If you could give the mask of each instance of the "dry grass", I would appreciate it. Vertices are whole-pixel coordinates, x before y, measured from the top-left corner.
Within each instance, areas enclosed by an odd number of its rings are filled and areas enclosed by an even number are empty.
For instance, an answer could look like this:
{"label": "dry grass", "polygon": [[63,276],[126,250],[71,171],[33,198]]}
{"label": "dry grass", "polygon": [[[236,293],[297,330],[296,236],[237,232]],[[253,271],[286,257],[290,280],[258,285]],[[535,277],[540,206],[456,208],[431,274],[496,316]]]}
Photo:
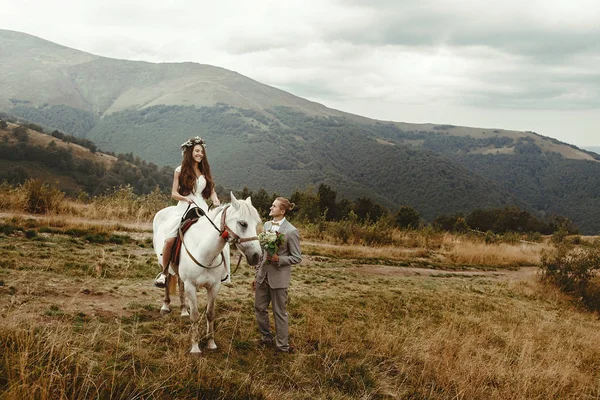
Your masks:
{"label": "dry grass", "polygon": [[[127,221],[125,222],[142,224],[151,222],[156,212],[172,203],[168,196],[157,190],[147,195],[136,195],[131,186],[124,186],[117,189],[111,193],[90,198],[82,194],[80,199],[70,199],[63,196],[52,209],[47,212],[48,215],[59,215],[63,217],[79,217],[94,220]],[[0,185],[0,210],[20,213],[26,211],[29,194],[27,188],[27,184],[14,186],[4,183]]]}
{"label": "dry grass", "polygon": [[[397,267],[387,267],[385,276],[369,273],[378,267],[365,262],[386,256],[411,263],[434,250],[423,248],[370,248],[313,243],[304,247],[328,251],[332,257],[310,256],[294,270],[289,302],[290,334],[297,352],[284,357],[258,345],[250,283],[253,271],[244,267],[234,276],[235,288],[224,288],[218,298],[216,334],[219,350],[192,359],[189,355],[189,324],[175,315],[158,318],[161,292],[150,286],[157,269],[146,232],[114,232],[119,225],[78,226],[72,222],[60,224],[59,220],[4,219],[1,241],[0,279],[0,398],[78,399],[97,398],[122,398],[333,399],[393,399],[397,398],[448,399],[597,398],[600,394],[600,323],[595,315],[581,310],[575,302],[526,273],[506,271],[482,276],[456,275],[404,276]],[[505,245],[486,245],[445,237],[436,250],[475,264],[506,262],[510,260],[535,259],[534,250]],[[347,268],[360,256],[361,268]]]}
{"label": "dry grass", "polygon": [[513,267],[531,265],[537,265],[540,261],[541,251],[548,248],[546,244],[530,244],[524,243],[512,244],[502,243],[495,245],[488,245],[484,243],[461,241],[444,245],[444,255],[454,263],[458,264],[477,265],[493,265],[509,267]]}
{"label": "dry grass", "polygon": [[485,244],[480,238],[446,233],[437,233],[435,238],[427,238],[427,233],[413,232],[397,232],[395,236],[400,236],[406,245],[385,246],[341,245],[313,241],[304,243],[304,251],[310,255],[338,258],[361,260],[379,264],[410,266],[422,266],[439,269],[455,269],[476,268],[480,269],[501,268],[515,268],[521,266],[534,266],[539,265],[542,251],[548,248],[547,243],[513,243]]}

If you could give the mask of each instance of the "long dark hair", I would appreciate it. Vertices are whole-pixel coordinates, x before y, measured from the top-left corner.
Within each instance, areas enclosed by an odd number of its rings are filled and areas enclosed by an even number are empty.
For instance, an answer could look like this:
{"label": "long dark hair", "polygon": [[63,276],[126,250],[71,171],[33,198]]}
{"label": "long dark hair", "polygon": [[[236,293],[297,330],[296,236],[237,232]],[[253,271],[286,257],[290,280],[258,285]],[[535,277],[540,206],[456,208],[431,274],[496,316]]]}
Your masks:
{"label": "long dark hair", "polygon": [[[197,178],[194,171],[194,167],[193,150],[195,146],[189,146],[184,149],[184,154],[181,166],[181,171],[179,177],[179,190],[181,195],[186,196],[193,192],[195,188]],[[210,166],[208,161],[205,147],[199,144],[197,144],[203,148],[203,157],[201,161],[198,165],[200,172],[204,175],[206,182],[206,186],[202,192],[202,197],[209,198],[214,188],[214,182],[211,173]]]}

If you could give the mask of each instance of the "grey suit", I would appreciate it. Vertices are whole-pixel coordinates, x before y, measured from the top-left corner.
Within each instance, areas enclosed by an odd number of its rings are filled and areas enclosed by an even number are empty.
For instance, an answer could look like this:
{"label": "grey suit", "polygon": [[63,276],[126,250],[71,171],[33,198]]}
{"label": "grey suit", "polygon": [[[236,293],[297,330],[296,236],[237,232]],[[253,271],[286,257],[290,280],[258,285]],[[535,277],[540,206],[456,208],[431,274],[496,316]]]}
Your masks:
{"label": "grey suit", "polygon": [[[267,310],[269,303],[272,303],[276,331],[275,344],[279,350],[288,351],[289,347],[288,338],[288,317],[286,308],[288,295],[288,287],[290,282],[292,265],[301,263],[301,250],[298,230],[286,219],[279,228],[279,233],[284,234],[284,240],[277,253],[279,259],[278,263],[266,262],[261,265],[256,274],[255,312],[259,330],[265,340],[273,337],[270,329],[269,316]],[[265,231],[270,231],[272,226],[270,221],[264,224]]]}

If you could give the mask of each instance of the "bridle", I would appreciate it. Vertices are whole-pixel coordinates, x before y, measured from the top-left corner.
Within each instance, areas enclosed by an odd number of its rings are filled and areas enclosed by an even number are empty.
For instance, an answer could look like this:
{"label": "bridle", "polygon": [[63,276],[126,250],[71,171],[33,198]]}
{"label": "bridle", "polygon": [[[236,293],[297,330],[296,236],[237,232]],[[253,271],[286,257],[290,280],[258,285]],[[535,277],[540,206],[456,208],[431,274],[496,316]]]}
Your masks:
{"label": "bridle", "polygon": [[[238,244],[250,241],[259,240],[257,236],[244,238],[240,238],[240,236],[235,233],[232,229],[227,226],[226,221],[226,213],[230,205],[227,205],[223,210],[221,218],[221,229],[219,230],[220,236],[231,244]],[[208,218],[210,222],[210,217],[209,219],[207,215],[207,220]]]}
{"label": "bridle", "polygon": [[[228,243],[236,245],[250,241],[259,240],[257,236],[245,238],[242,238],[229,227],[226,222],[226,214],[230,205],[225,206],[222,211],[221,220],[221,229],[218,228],[212,220],[201,207],[199,207],[192,199],[192,203],[196,205],[199,216],[205,216],[214,228],[219,232],[219,236]],[[189,251],[183,240],[183,233],[180,226],[179,230],[179,234],[182,245],[193,262],[199,266],[206,269],[213,269],[222,265],[226,261],[222,250],[221,252],[221,261],[215,266],[206,266],[197,261],[193,255]],[[238,268],[241,260],[241,254],[238,263]],[[189,210],[190,205],[188,205]]]}

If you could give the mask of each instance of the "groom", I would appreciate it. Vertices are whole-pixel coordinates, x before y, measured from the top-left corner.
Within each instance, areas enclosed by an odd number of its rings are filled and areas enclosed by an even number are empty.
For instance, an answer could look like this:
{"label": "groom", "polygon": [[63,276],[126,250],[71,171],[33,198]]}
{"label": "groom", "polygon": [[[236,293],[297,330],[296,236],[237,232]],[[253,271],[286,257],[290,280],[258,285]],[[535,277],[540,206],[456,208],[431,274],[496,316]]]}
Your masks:
{"label": "groom", "polygon": [[290,223],[285,218],[286,213],[294,208],[295,204],[282,197],[278,197],[272,204],[269,215],[274,219],[265,223],[264,231],[275,231],[284,235],[284,239],[276,254],[272,256],[267,254],[267,259],[256,272],[255,311],[259,331],[262,335],[261,342],[265,344],[273,343],[273,336],[270,330],[269,315],[267,309],[270,303],[272,303],[276,334],[275,339],[276,352],[290,352],[288,337],[288,316],[287,312],[288,288],[291,276],[291,266],[301,262],[301,251],[298,230]]}

